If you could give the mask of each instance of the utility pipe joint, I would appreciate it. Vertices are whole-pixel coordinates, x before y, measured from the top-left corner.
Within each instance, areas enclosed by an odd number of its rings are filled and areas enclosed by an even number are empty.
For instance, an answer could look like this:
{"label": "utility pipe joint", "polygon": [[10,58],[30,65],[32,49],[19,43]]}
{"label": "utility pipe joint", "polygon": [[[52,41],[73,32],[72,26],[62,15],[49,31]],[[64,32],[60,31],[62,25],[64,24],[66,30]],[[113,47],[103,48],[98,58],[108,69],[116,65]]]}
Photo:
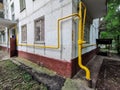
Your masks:
{"label": "utility pipe joint", "polygon": [[86,41],[78,40],[78,45],[80,45],[86,43]]}

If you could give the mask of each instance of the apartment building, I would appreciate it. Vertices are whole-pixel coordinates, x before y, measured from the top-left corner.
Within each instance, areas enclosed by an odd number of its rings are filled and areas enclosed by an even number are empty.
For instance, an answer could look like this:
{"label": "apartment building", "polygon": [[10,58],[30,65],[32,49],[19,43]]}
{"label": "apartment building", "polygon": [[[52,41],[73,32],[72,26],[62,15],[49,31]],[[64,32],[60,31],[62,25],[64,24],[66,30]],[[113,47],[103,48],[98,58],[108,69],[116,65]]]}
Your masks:
{"label": "apartment building", "polygon": [[[3,32],[4,32],[4,36],[0,37],[2,41],[0,45],[1,49],[7,50],[10,54],[10,56],[14,56],[16,55],[20,57],[25,58],[34,62],[38,64],[46,67],[56,72],[60,75],[67,77],[71,77],[75,75],[80,68],[78,65],[78,31],[79,19],[75,16],[64,19],[63,17],[65,17],[79,12],[80,8],[79,9],[79,4],[81,0],[3,0],[4,8],[4,19],[0,20],[0,25],[6,27]],[[99,18],[105,15],[106,13],[106,0],[82,0],[85,5],[87,9],[86,20],[84,34],[84,41],[86,41],[86,43],[82,45],[82,54],[83,64],[86,64],[96,53],[96,39],[98,38],[99,22]],[[1,23],[2,20],[3,23]],[[0,33],[2,33],[1,30]]]}

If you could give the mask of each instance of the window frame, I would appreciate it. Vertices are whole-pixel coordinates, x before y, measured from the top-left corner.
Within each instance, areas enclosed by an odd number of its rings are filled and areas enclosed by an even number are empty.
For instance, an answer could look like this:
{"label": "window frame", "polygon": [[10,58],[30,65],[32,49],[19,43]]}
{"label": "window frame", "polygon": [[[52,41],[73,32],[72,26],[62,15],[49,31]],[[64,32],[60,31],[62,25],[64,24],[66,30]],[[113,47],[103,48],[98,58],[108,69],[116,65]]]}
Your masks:
{"label": "window frame", "polygon": [[0,45],[2,42],[2,36],[0,31]]}
{"label": "window frame", "polygon": [[[27,24],[25,24],[21,26],[21,43],[27,43]],[[23,28],[26,27],[26,35],[25,33],[26,37],[26,40],[24,42],[23,39],[23,31],[24,33]]]}
{"label": "window frame", "polygon": [[86,41],[86,44],[90,44],[90,24],[86,22],[86,24],[84,30],[84,41]]}
{"label": "window frame", "polygon": [[14,12],[14,8],[15,10],[14,5],[14,1],[11,5],[11,14],[15,13]]}
{"label": "window frame", "polygon": [[[34,43],[37,44],[44,44],[45,42],[45,17],[43,16],[40,17],[34,20]],[[43,35],[43,41],[42,40],[36,41],[36,22],[40,20],[43,20],[43,25],[40,26],[44,26],[43,29],[43,34],[40,35]],[[42,36],[40,36],[40,40],[42,37]],[[41,31],[40,30],[40,32],[41,32]]]}
{"label": "window frame", "polygon": [[5,43],[6,41],[6,35],[5,31],[1,31],[0,33],[0,37],[1,37],[0,43]]}
{"label": "window frame", "polygon": [[21,12],[26,9],[26,0],[19,0],[20,6],[20,12]]}

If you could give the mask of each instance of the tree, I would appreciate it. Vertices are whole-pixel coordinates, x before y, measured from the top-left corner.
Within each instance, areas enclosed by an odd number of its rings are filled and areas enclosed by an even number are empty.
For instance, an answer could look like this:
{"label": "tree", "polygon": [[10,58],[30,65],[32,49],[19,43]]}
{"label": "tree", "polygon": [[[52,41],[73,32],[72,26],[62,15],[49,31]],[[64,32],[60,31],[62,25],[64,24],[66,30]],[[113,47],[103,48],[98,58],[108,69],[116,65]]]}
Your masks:
{"label": "tree", "polygon": [[116,45],[116,49],[119,50],[120,50],[120,43],[118,43],[120,39],[118,39],[116,38],[120,36],[120,0],[108,0],[108,10],[106,11],[108,11],[106,16],[105,16],[103,20],[104,20],[106,29],[106,31],[102,32],[101,33],[101,38],[113,38],[115,41],[114,45],[115,44]]}
{"label": "tree", "polygon": [[109,32],[109,35],[110,33],[113,37],[117,37],[115,36],[120,35],[120,0],[109,0],[108,3],[108,12],[104,19],[106,23],[106,30],[107,28],[106,32]]}

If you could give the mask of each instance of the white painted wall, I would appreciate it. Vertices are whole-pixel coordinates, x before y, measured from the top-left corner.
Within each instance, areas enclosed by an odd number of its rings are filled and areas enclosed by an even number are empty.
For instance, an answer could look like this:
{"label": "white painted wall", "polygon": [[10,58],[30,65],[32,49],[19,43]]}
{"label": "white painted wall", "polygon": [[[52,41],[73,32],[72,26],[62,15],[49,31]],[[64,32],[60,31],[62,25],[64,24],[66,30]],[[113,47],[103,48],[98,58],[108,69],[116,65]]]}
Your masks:
{"label": "white painted wall", "polygon": [[[38,0],[32,1],[34,0],[26,0],[26,8],[24,11],[20,12],[20,9],[19,0],[10,0],[12,1],[8,0],[8,4],[9,15],[8,19],[12,19],[10,11],[11,11],[11,5],[14,1],[15,12],[14,10],[15,16],[15,20],[17,20],[19,21],[18,26],[19,44],[21,44],[21,26],[25,24],[27,24],[27,43],[30,44],[34,44],[34,20],[44,15],[45,17],[45,45],[48,46],[54,45],[55,47],[57,44],[57,21],[58,19],[68,15],[72,14],[72,0]],[[72,19],[68,19],[61,22],[61,48],[57,50],[53,49],[36,48],[34,47],[18,46],[18,50],[27,52],[40,55],[47,56],[47,57],[70,61],[72,58],[71,54],[72,52],[72,43],[71,39],[72,31]]]}
{"label": "white painted wall", "polygon": [[[74,19],[73,20],[72,28],[73,32],[72,30],[73,34],[72,49],[72,58],[76,58],[78,55],[78,20]],[[96,44],[96,40],[98,37],[98,31],[99,23],[99,19],[94,19],[91,25],[90,26],[90,35],[89,40],[90,38],[89,42],[90,40],[89,44],[85,44],[82,46],[87,46],[92,44]],[[78,0],[73,0],[73,4],[72,11],[73,13],[77,13],[78,11],[77,10],[78,4]],[[83,47],[82,54],[84,54],[91,51],[92,50],[96,48],[96,46],[89,46],[91,47],[84,48]]]}
{"label": "white painted wall", "polygon": [[[92,25],[91,23],[90,34],[90,44],[96,44],[96,39],[98,39],[98,31],[99,19],[94,19]],[[83,50],[83,54],[92,50],[96,48],[96,46],[92,46],[90,47],[84,48]]]}
{"label": "white painted wall", "polygon": [[[15,20],[17,20],[19,21],[18,26],[19,44],[21,44],[21,26],[25,24],[27,24],[27,43],[30,44],[34,44],[34,20],[44,15],[45,17],[45,44],[46,46],[53,45],[57,45],[57,22],[58,18],[60,18],[71,14],[77,12],[77,6],[78,0],[34,0],[36,1],[30,0],[26,0],[26,8],[24,11],[20,12],[20,9],[19,0],[10,0],[12,1],[8,0],[8,7],[7,7],[9,11],[8,19],[11,19],[10,7],[13,1],[14,3],[15,9],[14,14],[15,12]],[[57,50],[53,49],[49,49],[30,47],[22,46],[18,46],[18,50],[27,52],[35,54],[41,55],[52,58],[60,59],[65,61],[69,61],[74,58],[77,57],[77,37],[78,21],[70,18],[61,22],[61,48]],[[95,21],[94,19],[92,26],[91,24],[90,33],[90,44],[95,44],[96,37],[97,39],[98,37],[98,19],[96,19]],[[90,47],[83,49],[83,54],[92,50],[96,48],[97,47],[93,46],[91,47]],[[94,24],[94,28],[93,26]]]}

